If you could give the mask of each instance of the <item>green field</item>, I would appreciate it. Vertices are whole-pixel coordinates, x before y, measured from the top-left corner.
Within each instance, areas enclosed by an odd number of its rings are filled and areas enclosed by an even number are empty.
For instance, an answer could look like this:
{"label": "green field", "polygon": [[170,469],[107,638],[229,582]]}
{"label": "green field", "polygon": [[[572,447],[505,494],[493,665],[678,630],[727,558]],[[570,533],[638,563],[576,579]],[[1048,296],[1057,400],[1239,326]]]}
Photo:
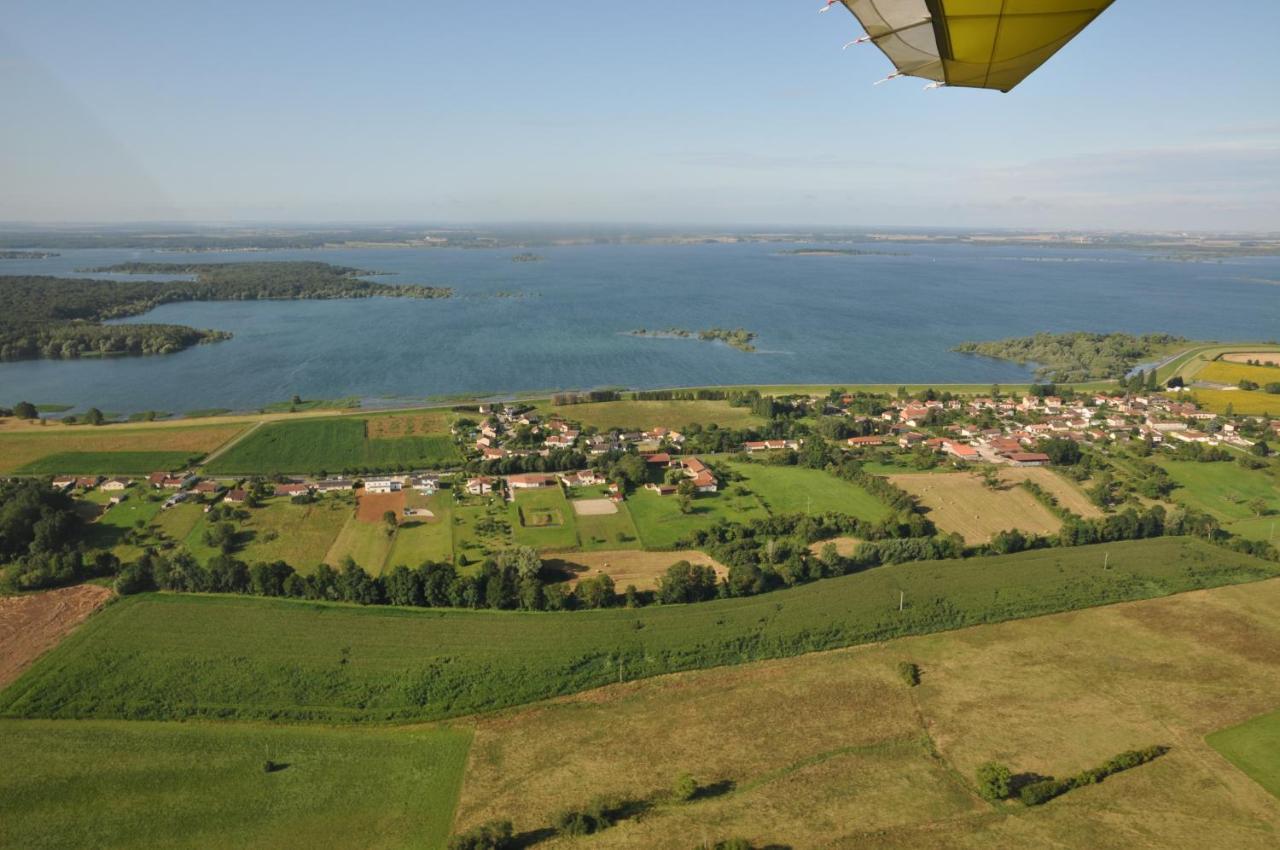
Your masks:
{"label": "green field", "polygon": [[[640,538],[626,502],[616,504],[617,512],[613,514],[593,515],[578,515],[576,519],[580,550],[587,551],[629,549],[638,549],[641,545]],[[592,494],[589,498],[599,498]]]}
{"label": "green field", "polygon": [[[465,564],[474,564],[484,560],[487,556],[512,545],[511,522],[510,512],[501,497],[495,496],[478,497],[459,496],[455,490],[452,512],[452,549],[460,564],[465,557]],[[491,530],[482,530],[482,526],[492,525]]]}
{"label": "green field", "polygon": [[541,551],[562,551],[578,548],[578,536],[575,512],[565,496],[561,487],[557,486],[533,490],[519,491],[510,507],[510,521],[516,545],[530,546]]}
{"label": "green field", "polygon": [[408,436],[385,439],[367,439],[365,418],[344,417],[272,423],[259,428],[209,464],[208,471],[219,474],[337,473],[344,470],[446,467],[459,465],[462,459],[449,434]]}
{"label": "green field", "polygon": [[21,474],[38,475],[55,475],[59,474],[76,475],[145,475],[160,470],[174,470],[183,468],[202,457],[201,453],[164,451],[122,451],[118,452],[96,451],[92,452],[60,452],[48,455],[24,465],[15,471]]}
{"label": "green field", "polygon": [[406,495],[407,505],[427,508],[433,512],[434,519],[402,518],[386,563],[389,568],[399,565],[415,567],[425,561],[453,563],[452,527],[453,499],[451,492],[440,491],[427,498],[411,492]]}
{"label": "green field", "polygon": [[92,547],[110,550],[122,560],[130,560],[139,556],[143,550],[136,546],[124,542],[125,533],[138,527],[140,521],[144,527],[152,522],[160,512],[162,501],[149,498],[150,494],[135,487],[123,501],[111,507],[88,528],[87,541]]}
{"label": "green field", "polygon": [[[857,484],[838,478],[824,471],[795,466],[777,466],[715,459],[747,480],[743,483],[772,514],[833,512],[851,515],[868,521],[875,522],[889,515],[890,511],[885,504]],[[731,492],[739,483],[735,482],[728,485]]]}
{"label": "green field", "polygon": [[387,533],[387,527],[381,522],[366,522],[352,513],[341,528],[322,561],[333,567],[340,568],[345,558],[350,557],[370,574],[375,576],[383,573],[393,545],[393,536]]}
{"label": "green field", "polygon": [[648,490],[640,489],[629,496],[626,503],[643,544],[643,548],[656,550],[676,548],[679,542],[695,530],[709,527],[718,521],[743,522],[767,517],[767,513],[754,494],[737,495],[730,484],[728,488],[712,494],[700,494],[694,499],[692,513],[686,514],[681,512],[678,498],[674,496],[660,496]]}
{"label": "green field", "polygon": [[1280,711],[1275,711],[1237,726],[1210,734],[1205,739],[1212,747],[1276,797],[1280,799]]}
{"label": "green field", "polygon": [[519,704],[620,680],[818,650],[1271,577],[1280,572],[1280,566],[1187,538],[1160,539],[965,560],[900,564],[753,597],[686,605],[560,613],[396,609],[228,596],[152,594],[124,598],[93,617],[0,694],[0,716],[120,719],[263,718],[321,721],[425,720]]}
{"label": "green field", "polygon": [[[462,781],[471,732],[447,729],[377,730],[227,724],[16,721],[0,721],[0,847],[29,850],[75,847],[150,848],[272,848],[360,847],[365,848],[444,847]],[[287,766],[269,774],[262,768],[267,759]]]}
{"label": "green field", "polygon": [[1273,466],[1263,470],[1247,470],[1234,463],[1224,462],[1203,463],[1191,461],[1178,461],[1162,460],[1161,465],[1180,486],[1173,491],[1172,498],[1177,502],[1208,513],[1225,524],[1259,519],[1248,503],[1261,498],[1272,513],[1280,512],[1280,481]]}

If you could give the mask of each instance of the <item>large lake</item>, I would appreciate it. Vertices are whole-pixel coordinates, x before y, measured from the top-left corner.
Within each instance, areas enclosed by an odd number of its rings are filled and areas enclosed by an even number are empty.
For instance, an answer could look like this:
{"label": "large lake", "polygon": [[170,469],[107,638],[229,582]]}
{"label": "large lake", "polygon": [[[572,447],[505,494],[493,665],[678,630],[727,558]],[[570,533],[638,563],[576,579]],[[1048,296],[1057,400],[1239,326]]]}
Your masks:
{"label": "large lake", "polygon": [[[76,269],[136,259],[182,262],[211,262],[309,259],[393,274],[381,280],[453,286],[458,296],[447,300],[378,299],[318,302],[245,302],[168,305],[131,321],[164,322],[231,331],[234,339],[165,356],[73,361],[30,361],[0,364],[0,401],[71,404],[122,413],[153,409],[179,413],[204,408],[251,409],[298,394],[306,398],[420,399],[461,393],[492,394],[533,390],[755,383],[1015,382],[1030,374],[1016,365],[949,352],[957,342],[1066,330],[1171,332],[1198,339],[1269,339],[1280,335],[1280,258],[1248,258],[1206,262],[1177,262],[1124,251],[928,245],[860,247],[903,252],[904,256],[792,256],[772,244],[539,247],[543,262],[512,263],[516,250],[407,249],[299,251],[180,255],[121,250],[67,251],[46,261],[0,260],[0,274],[72,274]],[[671,328],[743,327],[758,333],[757,353],[744,353],[718,343],[628,336],[626,330]]]}

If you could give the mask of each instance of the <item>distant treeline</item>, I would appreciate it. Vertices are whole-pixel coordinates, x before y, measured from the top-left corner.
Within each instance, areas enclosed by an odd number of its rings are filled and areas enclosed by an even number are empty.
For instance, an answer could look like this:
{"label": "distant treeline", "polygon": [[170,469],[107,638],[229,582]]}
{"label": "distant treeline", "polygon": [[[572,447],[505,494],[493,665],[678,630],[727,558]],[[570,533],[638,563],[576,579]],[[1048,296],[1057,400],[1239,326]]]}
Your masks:
{"label": "distant treeline", "polygon": [[1061,382],[1097,380],[1122,378],[1140,363],[1167,353],[1171,347],[1188,342],[1185,338],[1169,334],[1149,334],[1140,336],[1124,333],[1105,334],[1075,332],[1062,334],[1042,333],[1033,336],[985,342],[964,342],[952,350],[1016,362],[1021,365],[1035,364],[1037,378]]}
{"label": "distant treeline", "polygon": [[229,338],[229,334],[180,326],[147,324],[101,325],[104,320],[136,316],[168,303],[206,301],[363,298],[378,296],[422,298],[449,297],[453,292],[446,288],[378,283],[360,280],[361,270],[315,262],[288,262],[192,264],[130,262],[89,271],[134,274],[193,274],[194,281],[121,281],[74,279],[45,276],[0,276],[0,360],[43,358],[62,359],[102,355],[168,353],[199,343]]}

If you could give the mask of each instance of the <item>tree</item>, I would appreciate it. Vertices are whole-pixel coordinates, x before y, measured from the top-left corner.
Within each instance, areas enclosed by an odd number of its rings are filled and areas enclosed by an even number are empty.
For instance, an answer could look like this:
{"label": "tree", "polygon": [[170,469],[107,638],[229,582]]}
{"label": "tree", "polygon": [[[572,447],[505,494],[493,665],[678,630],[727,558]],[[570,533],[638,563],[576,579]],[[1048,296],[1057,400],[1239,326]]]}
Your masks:
{"label": "tree", "polygon": [[672,791],[674,799],[680,802],[685,802],[691,800],[696,796],[699,789],[699,785],[692,775],[688,773],[682,773],[676,779],[673,785]]}
{"label": "tree", "polygon": [[105,422],[105,417],[101,410],[95,407],[88,410],[84,415],[84,421],[88,424],[94,426],[102,426]]}
{"label": "tree", "polygon": [[717,595],[717,578],[715,572],[710,566],[690,564],[687,560],[681,560],[668,568],[665,574],[660,577],[657,595],[659,601],[666,604],[704,601],[713,598]]}
{"label": "tree", "polygon": [[383,522],[385,526],[386,533],[389,537],[394,534],[398,526],[398,519],[394,510],[386,510],[382,516]]}
{"label": "tree", "polygon": [[1251,500],[1247,503],[1247,507],[1258,517],[1266,515],[1269,511],[1269,506],[1267,501],[1260,496]]}
{"label": "tree", "polygon": [[39,418],[39,413],[35,406],[29,402],[25,401],[20,401],[13,409],[13,415],[17,418],[30,420]]}
{"label": "tree", "polygon": [[976,776],[979,794],[985,799],[992,801],[1007,799],[1011,793],[1012,774],[1007,766],[994,762],[988,762],[978,767]]}

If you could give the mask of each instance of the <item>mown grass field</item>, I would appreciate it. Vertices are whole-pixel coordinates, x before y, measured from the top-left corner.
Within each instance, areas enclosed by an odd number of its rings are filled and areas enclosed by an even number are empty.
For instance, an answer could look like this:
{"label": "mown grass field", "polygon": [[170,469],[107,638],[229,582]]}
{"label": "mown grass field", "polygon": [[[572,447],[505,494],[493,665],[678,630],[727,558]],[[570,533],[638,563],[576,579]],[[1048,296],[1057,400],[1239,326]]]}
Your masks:
{"label": "mown grass field", "polygon": [[1280,800],[1280,711],[1273,711],[1236,726],[1212,733],[1206,738],[1209,744],[1242,771]]}
{"label": "mown grass field", "polygon": [[510,504],[509,514],[514,540],[517,545],[530,546],[540,551],[569,550],[578,546],[577,518],[574,510],[566,498],[561,487],[555,486],[533,490],[517,491],[515,501]]}
{"label": "mown grass field", "polygon": [[576,520],[580,549],[588,552],[602,550],[631,549],[639,548],[641,544],[640,537],[626,502],[616,503],[616,512],[612,514],[577,515]]}
{"label": "mown grass field", "polygon": [[393,545],[393,534],[389,534],[386,526],[380,522],[368,522],[353,514],[347,519],[322,560],[333,567],[339,568],[348,556],[372,575],[380,575],[384,570]]}
{"label": "mown grass field", "polygon": [[366,434],[366,419],[351,416],[331,419],[311,419],[270,423],[260,428],[211,462],[208,468],[214,474],[337,473],[343,470],[446,467],[461,464],[461,456],[448,433],[370,439]]}
{"label": "mown grass field", "polygon": [[[239,544],[233,556],[248,563],[283,560],[302,573],[308,573],[323,561],[354,512],[354,503],[349,495],[329,494],[308,505],[295,505],[286,497],[268,498],[260,507],[248,509],[249,519],[236,523]],[[187,549],[202,563],[218,553],[203,542],[208,522],[201,505],[181,504],[161,513],[161,519],[176,512],[194,510],[198,516],[182,540]],[[185,520],[176,515],[173,521],[180,527]]]}
{"label": "mown grass field", "polygon": [[141,548],[124,542],[124,535],[131,529],[137,529],[139,522],[144,527],[153,522],[160,512],[162,501],[149,498],[150,494],[135,487],[121,502],[111,507],[89,526],[86,540],[92,547],[110,550],[122,560],[137,558],[142,552]]}
{"label": "mown grass field", "polygon": [[[857,484],[836,477],[824,471],[795,466],[776,466],[715,458],[715,462],[731,470],[746,479],[743,483],[771,514],[834,512],[851,515],[874,523],[891,513],[885,504]],[[727,485],[731,492],[738,482]]]}
{"label": "mown grass field", "polygon": [[1002,531],[1016,529],[1026,533],[1052,535],[1061,527],[1061,521],[1024,489],[1016,487],[994,490],[987,487],[979,476],[964,471],[947,475],[916,473],[890,476],[890,481],[915,496],[926,510],[928,518],[944,533],[959,533],[969,545],[986,543],[996,534]]}
{"label": "mown grass field", "polygon": [[513,705],[625,679],[780,656],[1269,577],[1280,572],[1279,566],[1189,539],[1161,539],[957,561],[902,564],[759,596],[691,605],[560,613],[414,610],[233,597],[152,594],[122,599],[94,617],[0,694],[0,716],[120,719],[267,718],[331,721],[430,719]]}
{"label": "mown grass field", "polygon": [[[555,812],[608,792],[649,806],[644,813],[590,839],[592,848],[690,847],[740,835],[757,847],[917,849],[926,848],[1054,847],[1105,850],[1212,847],[1270,850],[1280,829],[1280,804],[1211,750],[1223,735],[1243,741],[1255,767],[1276,777],[1280,748],[1280,714],[1204,738],[1205,733],[1269,709],[1280,686],[1280,581],[1269,581],[822,653],[645,680],[478,719],[457,817],[460,829],[493,817],[512,817],[518,832],[546,828]],[[1172,748],[1164,757],[1034,808],[983,801],[974,791],[977,766],[994,759],[1020,771],[1061,777],[1096,765],[1124,750],[1158,743]],[[686,771],[711,791],[689,803],[676,803],[664,792]],[[910,660],[922,670],[921,685],[908,689],[896,673],[897,663]],[[571,841],[551,840],[549,848],[575,847]]]}
{"label": "mown grass field", "polygon": [[[444,847],[462,778],[471,733],[467,730],[441,729],[379,730],[223,724],[15,721],[0,722],[0,847],[27,850],[78,847],[151,848],[275,848],[360,847],[365,848]],[[269,774],[262,767],[267,758],[287,766]]]}
{"label": "mown grass field", "polygon": [[452,539],[453,497],[449,491],[440,491],[427,498],[411,491],[405,495],[408,506],[428,508],[435,515],[431,518],[402,518],[394,539],[391,551],[387,561],[389,567],[400,565],[415,567],[425,561],[452,563],[454,559]]}
{"label": "mown grass field", "polygon": [[1034,483],[1046,491],[1055,498],[1060,506],[1078,515],[1088,518],[1102,517],[1103,513],[1086,495],[1080,485],[1049,468],[1041,467],[1002,467],[999,472],[999,477],[1002,482],[1015,485],[1025,481]]}
{"label": "mown grass field", "polygon": [[663,427],[678,430],[690,424],[708,425],[715,424],[722,428],[742,428],[761,424],[765,421],[745,407],[733,407],[726,401],[627,401],[617,401],[555,406],[545,401],[536,405],[543,416],[556,415],[566,420],[603,430],[632,428],[642,430]]}
{"label": "mown grass field", "polygon": [[[28,427],[18,430],[0,429],[0,473],[29,472],[35,474],[140,474],[180,467],[188,456],[204,456],[244,430],[248,425],[241,423],[215,425],[150,427],[134,426],[64,426]],[[154,454],[154,460],[160,460],[160,453],[178,462],[175,466],[160,465],[138,468],[142,454]],[[84,468],[67,469],[54,468],[60,462]],[[47,460],[56,455],[66,456],[57,464]]]}
{"label": "mown grass field", "polygon": [[699,494],[693,499],[692,513],[682,514],[677,496],[661,496],[648,490],[637,490],[629,496],[626,503],[645,549],[671,549],[695,530],[708,527],[722,519],[729,522],[744,522],[767,517],[768,513],[753,493],[742,495],[735,493],[731,485],[717,493]]}

